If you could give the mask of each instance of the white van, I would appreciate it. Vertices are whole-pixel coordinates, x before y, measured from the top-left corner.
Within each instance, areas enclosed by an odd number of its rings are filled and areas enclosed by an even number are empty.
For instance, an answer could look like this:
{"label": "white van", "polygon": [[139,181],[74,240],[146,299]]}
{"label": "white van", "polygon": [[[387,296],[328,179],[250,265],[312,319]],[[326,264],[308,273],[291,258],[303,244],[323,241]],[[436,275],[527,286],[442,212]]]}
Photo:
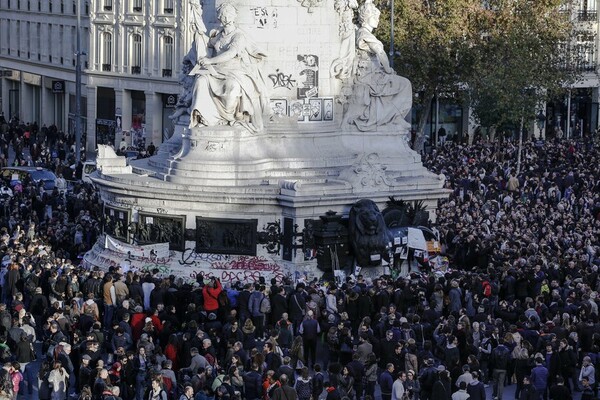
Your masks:
{"label": "white van", "polygon": [[[83,164],[81,181],[85,183],[93,184],[92,180],[89,177],[90,174],[94,172],[97,168],[96,163],[95,161],[84,161]],[[76,168],[76,164],[74,164],[69,167],[75,172]]]}
{"label": "white van", "polygon": [[82,181],[86,183],[92,184],[93,183],[89,176],[92,173],[97,169],[96,162],[94,161],[86,161],[83,163],[82,176]]}

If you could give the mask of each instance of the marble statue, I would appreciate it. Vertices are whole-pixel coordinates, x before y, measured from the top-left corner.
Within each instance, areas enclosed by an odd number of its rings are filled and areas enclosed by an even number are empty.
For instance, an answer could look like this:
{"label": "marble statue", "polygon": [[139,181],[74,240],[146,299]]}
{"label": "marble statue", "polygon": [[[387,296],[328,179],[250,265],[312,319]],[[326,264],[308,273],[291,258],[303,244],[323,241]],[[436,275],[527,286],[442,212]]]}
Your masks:
{"label": "marble statue", "polygon": [[354,61],[352,92],[349,97],[343,123],[347,125],[354,125],[359,131],[376,131],[380,126],[395,125],[403,129],[410,129],[410,124],[404,119],[411,109],[412,103],[412,87],[410,81],[404,77],[398,76],[390,65],[382,43],[372,32],[379,24],[380,12],[371,0],[367,0],[359,9],[359,21],[361,26],[356,33],[356,53]]}
{"label": "marble statue", "polygon": [[201,57],[207,57],[208,38],[206,34],[207,29],[203,21],[203,9],[200,0],[190,0],[189,2],[191,10],[190,11],[190,27],[193,34],[193,42],[192,47],[186,56],[195,66]]}
{"label": "marble statue", "polygon": [[217,10],[217,16],[222,26],[218,29],[211,31],[207,43],[206,56],[202,56],[197,42],[197,63],[191,73],[196,76],[193,90],[191,110],[190,128],[198,126],[237,125],[242,126],[253,132],[260,131],[263,127],[264,114],[268,114],[269,102],[266,83],[260,70],[260,64],[265,56],[242,30],[236,26],[237,9],[231,3],[224,3]]}
{"label": "marble statue", "polygon": [[168,117],[176,123],[182,115],[190,115],[190,107],[192,103],[192,98],[194,82],[194,76],[189,75],[200,57],[205,57],[208,43],[208,38],[206,34],[206,27],[203,21],[203,11],[202,6],[199,0],[190,0],[190,26],[193,37],[193,43],[191,48],[182,61],[181,71],[178,80],[182,87],[182,89],[175,107],[175,112]]}
{"label": "marble statue", "polygon": [[186,56],[183,61],[180,75],[179,76],[179,82],[182,87],[182,89],[175,107],[175,112],[168,117],[175,122],[183,115],[189,114],[189,107],[191,106],[192,100],[194,77],[189,75],[193,68],[191,60]]}

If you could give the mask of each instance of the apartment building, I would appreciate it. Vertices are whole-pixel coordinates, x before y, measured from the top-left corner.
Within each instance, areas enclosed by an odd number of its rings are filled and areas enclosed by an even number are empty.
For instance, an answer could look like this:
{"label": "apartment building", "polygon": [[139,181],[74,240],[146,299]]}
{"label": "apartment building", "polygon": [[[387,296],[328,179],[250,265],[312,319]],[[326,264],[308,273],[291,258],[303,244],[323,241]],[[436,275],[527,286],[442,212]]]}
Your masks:
{"label": "apartment building", "polygon": [[75,125],[76,85],[77,12],[80,13],[82,59],[82,99],[81,104],[82,126],[86,139],[85,146],[88,151],[94,151],[96,144],[119,143],[123,137],[133,145],[160,143],[173,127],[168,117],[180,91],[178,76],[181,60],[191,44],[185,25],[189,9],[188,0],[0,0],[0,109],[6,117],[18,116],[22,121],[48,125],[54,123],[61,129],[73,133]]}

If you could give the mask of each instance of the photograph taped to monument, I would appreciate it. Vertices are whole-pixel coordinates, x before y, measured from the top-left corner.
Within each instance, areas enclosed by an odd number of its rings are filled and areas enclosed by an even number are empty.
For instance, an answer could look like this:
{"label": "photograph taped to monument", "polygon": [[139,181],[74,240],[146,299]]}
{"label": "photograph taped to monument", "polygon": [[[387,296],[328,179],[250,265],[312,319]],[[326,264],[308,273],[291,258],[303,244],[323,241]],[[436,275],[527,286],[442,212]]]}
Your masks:
{"label": "photograph taped to monument", "polygon": [[270,104],[272,112],[274,116],[280,118],[288,115],[288,103],[286,99],[270,99]]}
{"label": "photograph taped to monument", "polygon": [[183,215],[170,215],[140,212],[138,218],[137,231],[133,234],[135,235],[136,243],[140,245],[158,243],[164,243],[168,242],[170,250],[185,251],[185,231],[186,217]]}
{"label": "photograph taped to monument", "polygon": [[312,99],[312,98],[308,100],[308,103],[310,107],[309,121],[321,121],[322,119],[322,99]]}
{"label": "photograph taped to monument", "polygon": [[128,227],[130,219],[130,210],[114,206],[104,205],[104,214],[103,233],[127,242],[128,238]]}
{"label": "photograph taped to monument", "polygon": [[323,98],[323,121],[333,121],[334,117],[334,103],[333,98]]}
{"label": "photograph taped to monument", "polygon": [[289,116],[292,117],[296,117],[299,122],[301,122],[305,120],[304,109],[304,100],[293,100],[295,101],[291,101],[289,109]]}
{"label": "photograph taped to monument", "polygon": [[196,253],[202,253],[223,254],[256,256],[257,244],[257,231],[258,219],[239,219],[196,217]]}

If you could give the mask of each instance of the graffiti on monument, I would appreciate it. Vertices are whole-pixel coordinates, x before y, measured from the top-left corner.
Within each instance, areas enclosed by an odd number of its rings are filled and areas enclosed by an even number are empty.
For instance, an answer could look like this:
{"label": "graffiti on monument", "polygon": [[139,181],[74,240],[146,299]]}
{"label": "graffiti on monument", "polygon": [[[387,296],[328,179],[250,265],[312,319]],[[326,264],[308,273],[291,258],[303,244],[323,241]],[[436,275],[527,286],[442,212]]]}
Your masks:
{"label": "graffiti on monument", "polygon": [[206,279],[213,277],[219,278],[222,283],[249,282],[258,282],[262,276],[266,280],[270,278],[275,278],[279,283],[287,276],[281,266],[275,262],[260,256],[248,257],[250,256],[239,256],[234,259],[223,261],[216,261],[212,262],[208,270],[195,270],[190,273],[190,278],[195,280],[200,273]]}
{"label": "graffiti on monument", "polygon": [[127,242],[128,236],[128,228],[130,217],[130,211],[127,209],[105,205],[104,208],[103,232]]}
{"label": "graffiti on monument", "polygon": [[258,220],[254,219],[234,219],[218,218],[196,217],[196,253],[208,253],[256,256],[257,234],[257,228]]}
{"label": "graffiti on monument", "polygon": [[134,234],[135,242],[140,245],[154,243],[168,243],[171,250],[183,251],[185,247],[185,239],[184,235],[186,216],[145,213],[140,212],[137,225]]}

